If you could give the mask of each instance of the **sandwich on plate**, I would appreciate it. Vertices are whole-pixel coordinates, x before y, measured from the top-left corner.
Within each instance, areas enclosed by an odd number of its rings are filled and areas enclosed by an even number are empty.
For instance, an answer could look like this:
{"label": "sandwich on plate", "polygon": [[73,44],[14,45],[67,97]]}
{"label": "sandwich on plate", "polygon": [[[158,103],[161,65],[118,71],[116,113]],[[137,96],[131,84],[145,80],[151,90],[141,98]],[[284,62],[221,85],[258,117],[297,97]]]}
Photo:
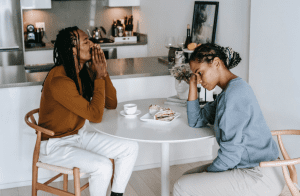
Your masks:
{"label": "sandwich on plate", "polygon": [[156,120],[165,121],[172,121],[175,117],[175,112],[169,108],[164,108],[162,109],[154,115],[154,119]]}

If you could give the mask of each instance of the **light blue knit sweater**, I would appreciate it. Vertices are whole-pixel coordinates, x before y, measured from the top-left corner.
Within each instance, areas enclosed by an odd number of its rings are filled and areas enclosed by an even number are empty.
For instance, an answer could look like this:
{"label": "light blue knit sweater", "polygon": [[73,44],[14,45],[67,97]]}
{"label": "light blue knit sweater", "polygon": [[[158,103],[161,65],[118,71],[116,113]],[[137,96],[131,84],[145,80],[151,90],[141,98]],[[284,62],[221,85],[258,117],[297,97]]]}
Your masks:
{"label": "light blue knit sweater", "polygon": [[211,165],[206,169],[210,172],[220,172],[235,168],[246,168],[258,166],[260,162],[265,161],[275,160],[279,154],[277,146],[271,135],[270,129],[268,128],[257,100],[251,87],[239,77],[230,81],[226,88],[219,94],[214,102],[207,103],[203,108],[200,108],[198,100],[188,101],[187,106],[187,111],[189,126],[198,128],[206,126],[208,123],[214,125],[215,136],[220,148],[218,151],[218,155]]}

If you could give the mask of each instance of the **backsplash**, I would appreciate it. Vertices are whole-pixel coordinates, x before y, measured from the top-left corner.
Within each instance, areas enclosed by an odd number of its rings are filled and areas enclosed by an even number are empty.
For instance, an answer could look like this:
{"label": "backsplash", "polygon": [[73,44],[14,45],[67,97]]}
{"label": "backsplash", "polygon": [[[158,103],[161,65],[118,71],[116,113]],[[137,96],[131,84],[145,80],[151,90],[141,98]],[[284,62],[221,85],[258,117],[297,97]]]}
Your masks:
{"label": "backsplash", "polygon": [[101,4],[101,1],[96,2],[88,1],[52,1],[52,9],[27,10],[23,10],[23,22],[24,32],[27,32],[26,26],[33,23],[34,27],[36,22],[45,22],[45,35],[43,39],[44,42],[49,42],[56,39],[56,36],[61,29],[72,26],[77,26],[81,29],[87,33],[87,28],[91,32],[95,27],[103,26],[107,32],[106,37],[109,37],[111,34],[111,27],[114,19],[123,19],[127,15],[132,15],[132,7],[113,8],[105,7]]}

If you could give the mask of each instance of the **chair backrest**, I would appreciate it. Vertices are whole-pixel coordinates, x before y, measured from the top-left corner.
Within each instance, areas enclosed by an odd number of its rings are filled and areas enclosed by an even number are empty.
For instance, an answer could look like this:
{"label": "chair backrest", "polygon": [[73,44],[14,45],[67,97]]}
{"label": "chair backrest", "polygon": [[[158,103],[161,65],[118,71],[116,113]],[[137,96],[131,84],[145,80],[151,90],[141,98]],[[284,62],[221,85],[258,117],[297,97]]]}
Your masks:
{"label": "chair backrest", "polygon": [[[300,130],[276,130],[271,132],[274,137],[276,134],[278,141],[279,147],[283,156],[284,160],[275,161],[263,162],[260,163],[260,167],[276,167],[281,166],[282,168],[284,177],[287,184],[293,196],[300,196],[297,177],[297,172],[295,166],[295,164],[299,164],[300,162],[300,158],[297,158],[291,159],[287,152],[285,148],[282,140],[281,135],[300,135]],[[287,170],[286,165],[288,167],[289,173]]]}
{"label": "chair backrest", "polygon": [[51,136],[54,136],[55,133],[52,131],[39,126],[38,126],[36,121],[34,117],[34,114],[39,113],[39,108],[37,109],[32,110],[25,115],[25,120],[26,124],[36,130],[37,137],[34,151],[33,156],[33,163],[34,165],[38,162],[40,149],[41,137],[41,133],[44,133]]}

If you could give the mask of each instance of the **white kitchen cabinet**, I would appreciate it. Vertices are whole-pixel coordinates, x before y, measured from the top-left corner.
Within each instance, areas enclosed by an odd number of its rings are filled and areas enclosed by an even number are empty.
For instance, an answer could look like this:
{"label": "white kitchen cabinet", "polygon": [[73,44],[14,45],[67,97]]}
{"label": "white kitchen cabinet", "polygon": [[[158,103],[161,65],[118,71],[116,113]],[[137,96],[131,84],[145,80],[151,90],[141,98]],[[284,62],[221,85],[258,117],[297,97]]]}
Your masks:
{"label": "white kitchen cabinet", "polygon": [[54,63],[53,60],[53,50],[41,50],[39,51],[26,51],[24,57],[25,65],[34,64],[43,64]]}
{"label": "white kitchen cabinet", "polygon": [[51,0],[21,0],[21,8],[24,9],[51,9]]}
{"label": "white kitchen cabinet", "polygon": [[118,7],[133,6],[140,6],[140,0],[106,0],[106,6],[111,7]]}
{"label": "white kitchen cabinet", "polygon": [[127,58],[134,58],[143,57],[147,57],[147,45],[139,45],[135,46],[123,46],[117,47],[117,57],[118,59]]}

